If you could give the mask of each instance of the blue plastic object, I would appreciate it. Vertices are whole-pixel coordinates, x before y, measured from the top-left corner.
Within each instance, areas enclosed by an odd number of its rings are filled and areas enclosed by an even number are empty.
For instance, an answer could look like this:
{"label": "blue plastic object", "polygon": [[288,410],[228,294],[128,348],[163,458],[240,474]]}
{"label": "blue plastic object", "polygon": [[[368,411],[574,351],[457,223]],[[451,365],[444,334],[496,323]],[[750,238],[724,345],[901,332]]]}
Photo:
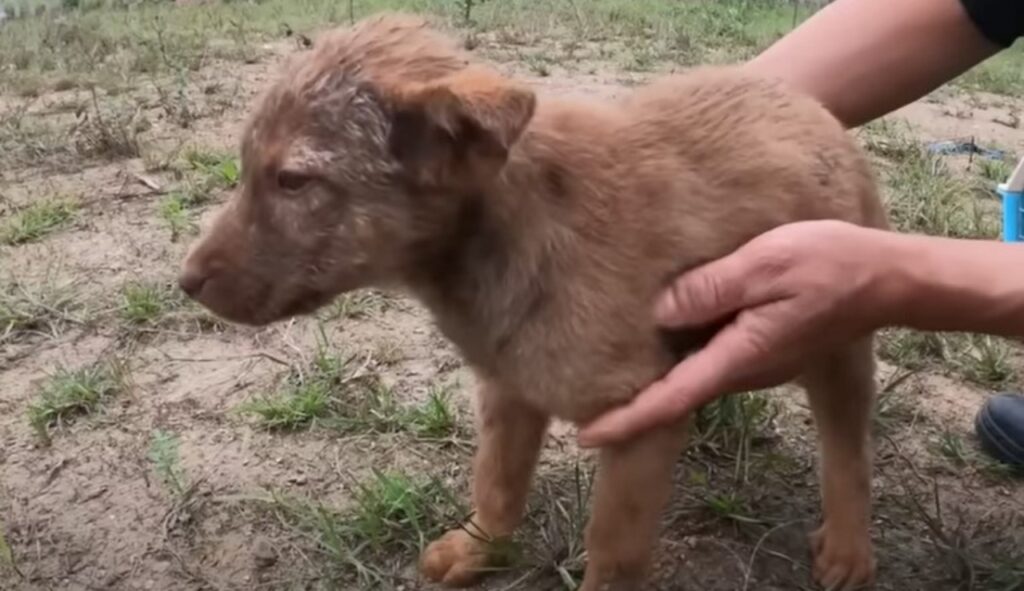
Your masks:
{"label": "blue plastic object", "polygon": [[1003,221],[1003,240],[1006,242],[1018,242],[1022,241],[1021,230],[1021,219],[1022,215],[1021,206],[1024,199],[1024,192],[1018,191],[1011,191],[1002,185],[996,189],[1002,197]]}

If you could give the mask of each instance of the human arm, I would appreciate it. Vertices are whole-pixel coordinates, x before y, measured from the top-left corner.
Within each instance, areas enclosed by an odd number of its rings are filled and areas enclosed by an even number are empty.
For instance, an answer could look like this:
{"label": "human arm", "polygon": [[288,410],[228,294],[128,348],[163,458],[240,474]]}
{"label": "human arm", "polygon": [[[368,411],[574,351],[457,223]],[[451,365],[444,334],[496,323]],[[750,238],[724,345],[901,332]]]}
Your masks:
{"label": "human arm", "polygon": [[997,28],[1002,13],[1015,14],[1019,24],[1020,8],[1010,7],[1020,0],[838,0],[825,7],[749,62],[747,66],[763,74],[781,78],[796,88],[815,97],[848,127],[856,127],[916,100],[1002,49],[1011,35]]}
{"label": "human arm", "polygon": [[620,441],[646,429],[674,420],[720,395],[779,385],[796,377],[803,361],[831,346],[857,338],[887,325],[934,331],[967,331],[1007,336],[1024,336],[1024,272],[1024,247],[986,240],[965,240],[904,234],[867,228],[830,220],[791,223],[762,234],[730,255],[682,275],[655,305],[658,321],[669,327],[700,325],[736,314],[736,318],[716,335],[707,346],[689,357],[627,405],[608,412],[580,431],[580,443],[587,447]]}

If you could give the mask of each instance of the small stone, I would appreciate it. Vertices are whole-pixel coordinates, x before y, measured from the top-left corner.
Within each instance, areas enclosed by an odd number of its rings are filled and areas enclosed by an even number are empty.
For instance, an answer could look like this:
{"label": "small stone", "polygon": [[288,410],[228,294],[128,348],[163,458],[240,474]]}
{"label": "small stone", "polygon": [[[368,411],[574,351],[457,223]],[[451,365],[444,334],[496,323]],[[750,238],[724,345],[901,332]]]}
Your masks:
{"label": "small stone", "polygon": [[254,542],[253,553],[253,558],[257,567],[262,568],[266,568],[273,565],[278,559],[277,553],[272,543],[267,538],[261,537],[257,537]]}

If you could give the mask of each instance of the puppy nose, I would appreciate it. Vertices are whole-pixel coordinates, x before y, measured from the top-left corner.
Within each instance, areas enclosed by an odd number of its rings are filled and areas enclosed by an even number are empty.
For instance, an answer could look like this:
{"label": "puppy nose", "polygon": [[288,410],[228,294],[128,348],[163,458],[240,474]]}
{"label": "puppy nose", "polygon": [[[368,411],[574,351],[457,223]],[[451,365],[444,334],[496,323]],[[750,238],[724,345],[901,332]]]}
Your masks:
{"label": "puppy nose", "polygon": [[178,279],[178,283],[181,290],[186,293],[189,297],[194,298],[200,293],[209,276],[192,267],[181,272]]}

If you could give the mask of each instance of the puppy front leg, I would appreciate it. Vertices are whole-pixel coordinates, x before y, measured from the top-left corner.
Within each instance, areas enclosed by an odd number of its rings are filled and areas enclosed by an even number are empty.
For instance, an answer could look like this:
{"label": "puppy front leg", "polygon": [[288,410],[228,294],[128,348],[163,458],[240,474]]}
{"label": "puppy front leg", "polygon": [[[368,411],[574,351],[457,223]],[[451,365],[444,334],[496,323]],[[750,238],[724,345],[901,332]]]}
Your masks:
{"label": "puppy front leg", "polygon": [[463,527],[451,530],[428,546],[421,557],[421,570],[428,579],[451,586],[465,586],[477,580],[489,561],[492,542],[506,538],[512,534],[522,519],[533,473],[548,425],[548,418],[491,383],[484,382],[478,391],[478,447],[475,458],[472,491],[474,515]]}
{"label": "puppy front leg", "polygon": [[687,420],[646,433],[627,443],[606,448],[601,451],[592,511],[586,534],[588,563],[581,591],[633,591],[643,584],[657,537],[662,512],[671,492],[673,467],[688,439],[691,421]]}

